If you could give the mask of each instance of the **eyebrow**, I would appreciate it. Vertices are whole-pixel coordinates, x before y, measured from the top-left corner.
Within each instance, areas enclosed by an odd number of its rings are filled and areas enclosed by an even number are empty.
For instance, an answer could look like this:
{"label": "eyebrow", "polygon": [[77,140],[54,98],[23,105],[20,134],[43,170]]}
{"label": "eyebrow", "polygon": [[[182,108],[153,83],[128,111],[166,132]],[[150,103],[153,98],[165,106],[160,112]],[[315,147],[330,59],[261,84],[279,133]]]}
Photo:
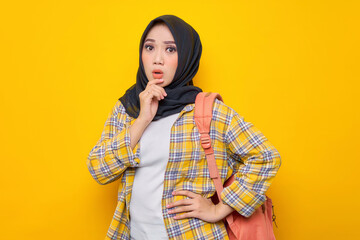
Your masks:
{"label": "eyebrow", "polygon": [[[175,41],[163,41],[163,43],[168,44],[175,44]],[[153,39],[146,39],[144,43],[148,41],[151,42],[155,42],[155,40]]]}

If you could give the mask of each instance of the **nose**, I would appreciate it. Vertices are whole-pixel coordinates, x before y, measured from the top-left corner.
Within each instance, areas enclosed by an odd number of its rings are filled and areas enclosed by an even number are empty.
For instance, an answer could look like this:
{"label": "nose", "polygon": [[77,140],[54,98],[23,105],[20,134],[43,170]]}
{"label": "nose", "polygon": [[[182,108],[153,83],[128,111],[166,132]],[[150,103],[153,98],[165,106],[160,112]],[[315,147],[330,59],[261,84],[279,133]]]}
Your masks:
{"label": "nose", "polygon": [[163,54],[160,49],[158,49],[155,54],[154,59],[154,64],[158,64],[163,65],[164,63],[164,58]]}

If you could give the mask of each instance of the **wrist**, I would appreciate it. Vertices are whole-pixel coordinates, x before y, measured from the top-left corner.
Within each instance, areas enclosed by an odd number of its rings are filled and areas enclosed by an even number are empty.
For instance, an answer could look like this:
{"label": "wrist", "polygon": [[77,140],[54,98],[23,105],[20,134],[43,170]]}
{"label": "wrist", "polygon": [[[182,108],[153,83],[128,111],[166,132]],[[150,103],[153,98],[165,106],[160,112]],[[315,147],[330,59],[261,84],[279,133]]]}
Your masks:
{"label": "wrist", "polygon": [[146,119],[140,116],[135,120],[134,124],[136,122],[141,125],[145,127],[147,127],[147,125],[149,125],[152,120]]}
{"label": "wrist", "polygon": [[235,210],[234,209],[228,205],[223,203],[222,201],[220,202],[216,205],[216,209],[217,215],[218,213],[220,217],[221,216],[222,219],[226,217],[231,213]]}

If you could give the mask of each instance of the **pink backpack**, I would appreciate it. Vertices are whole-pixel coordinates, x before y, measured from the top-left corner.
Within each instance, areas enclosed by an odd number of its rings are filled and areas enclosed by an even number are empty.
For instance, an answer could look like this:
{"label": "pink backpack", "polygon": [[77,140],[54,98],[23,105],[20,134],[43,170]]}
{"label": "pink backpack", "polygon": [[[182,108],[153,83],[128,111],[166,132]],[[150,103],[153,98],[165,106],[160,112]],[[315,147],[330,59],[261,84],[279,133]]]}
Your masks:
{"label": "pink backpack", "polygon": [[[225,225],[230,240],[276,240],[273,232],[272,217],[272,200],[266,196],[266,200],[264,204],[255,211],[251,216],[247,218],[241,215],[236,211],[234,211],[226,217]],[[195,107],[195,122],[200,134],[201,144],[205,152],[208,164],[210,175],[214,182],[217,194],[216,194],[211,198],[215,205],[221,200],[220,195],[224,187],[229,186],[234,180],[234,175],[231,177],[222,185],[215,159],[210,137],[210,125],[212,117],[213,104],[216,98],[221,101],[223,101],[221,96],[217,93],[201,92],[196,96]]]}

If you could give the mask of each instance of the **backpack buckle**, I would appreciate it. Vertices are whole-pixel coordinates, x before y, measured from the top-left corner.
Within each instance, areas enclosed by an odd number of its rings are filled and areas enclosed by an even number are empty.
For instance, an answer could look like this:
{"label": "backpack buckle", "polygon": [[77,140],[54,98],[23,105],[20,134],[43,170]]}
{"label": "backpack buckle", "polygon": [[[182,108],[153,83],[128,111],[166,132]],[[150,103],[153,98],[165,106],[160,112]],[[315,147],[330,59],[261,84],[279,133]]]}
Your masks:
{"label": "backpack buckle", "polygon": [[207,149],[211,147],[211,140],[209,134],[205,133],[203,134],[201,134],[200,138],[201,144],[204,149]]}

